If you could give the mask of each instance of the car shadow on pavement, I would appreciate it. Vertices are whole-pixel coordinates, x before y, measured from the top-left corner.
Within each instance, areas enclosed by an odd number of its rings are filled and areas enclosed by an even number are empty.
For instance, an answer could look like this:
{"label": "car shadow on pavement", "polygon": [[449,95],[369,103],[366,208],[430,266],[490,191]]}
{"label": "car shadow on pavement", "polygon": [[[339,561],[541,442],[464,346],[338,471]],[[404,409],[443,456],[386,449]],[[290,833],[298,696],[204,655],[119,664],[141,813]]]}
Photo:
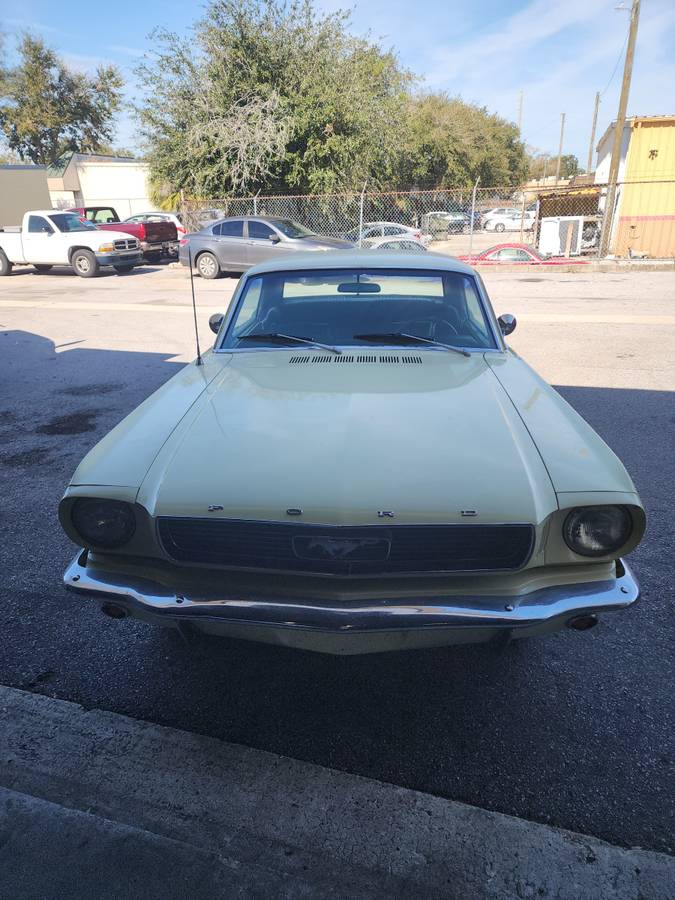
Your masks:
{"label": "car shadow on pavement", "polygon": [[[79,280],[79,277],[70,266],[54,266],[48,272],[39,272],[31,266],[19,267],[14,268],[8,277],[13,278],[20,276],[31,276],[45,280],[54,277],[62,277],[67,276]],[[172,262],[176,262],[175,258],[164,260],[158,263],[144,263],[133,268],[119,277],[124,278],[163,269]],[[92,276],[97,279],[118,276],[117,272],[110,266],[101,267],[97,275]]]}
{"label": "car shadow on pavement", "polygon": [[674,495],[670,456],[674,395],[657,391],[572,387],[558,388],[625,461],[649,510],[648,538],[631,559],[643,588],[643,600],[630,610],[610,615],[591,633],[567,631],[506,646],[467,646],[366,656],[333,657],[248,642],[202,637],[184,644],[178,635],[133,620],[113,621],[102,616],[96,602],[63,591],[61,573],[75,549],[60,529],[55,510],[77,462],[107,431],[180,368],[168,354],[91,349],[77,345],[55,348],[50,340],[25,331],[0,334],[0,466],[4,563],[2,574],[0,682],[255,747],[598,836],[614,842],[667,851],[669,709],[667,599],[674,568],[667,547],[672,531],[668,497]]}

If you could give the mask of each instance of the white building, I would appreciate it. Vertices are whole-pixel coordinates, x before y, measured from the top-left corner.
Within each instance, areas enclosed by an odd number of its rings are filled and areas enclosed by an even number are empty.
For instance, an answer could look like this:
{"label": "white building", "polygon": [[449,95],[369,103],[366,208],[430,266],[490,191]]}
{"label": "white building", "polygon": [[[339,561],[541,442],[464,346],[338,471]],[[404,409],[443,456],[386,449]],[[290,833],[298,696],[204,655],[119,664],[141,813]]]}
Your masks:
{"label": "white building", "polygon": [[53,207],[58,208],[89,206],[113,206],[122,219],[134,214],[154,208],[149,196],[148,175],[148,164],[130,157],[118,157],[90,154],[71,153],[63,156],[59,162],[48,168],[48,187]]}
{"label": "white building", "polygon": [[[606,184],[608,180],[614,139],[615,122],[611,122],[597,144],[597,161],[594,180],[596,184]],[[618,175],[618,181],[623,181],[633,123],[633,119],[627,119],[624,124]]]}

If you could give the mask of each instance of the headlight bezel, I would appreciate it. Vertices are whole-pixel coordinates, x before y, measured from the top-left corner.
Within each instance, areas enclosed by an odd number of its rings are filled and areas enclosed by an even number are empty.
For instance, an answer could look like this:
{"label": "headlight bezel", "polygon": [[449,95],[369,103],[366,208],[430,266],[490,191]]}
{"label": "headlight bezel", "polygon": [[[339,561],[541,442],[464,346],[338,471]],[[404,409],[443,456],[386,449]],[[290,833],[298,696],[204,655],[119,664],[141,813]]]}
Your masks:
{"label": "headlight bezel", "polygon": [[[575,554],[587,559],[599,559],[617,555],[620,550],[628,544],[634,534],[636,525],[629,506],[622,504],[593,504],[586,506],[577,506],[568,511],[562,523],[562,535],[565,545]],[[608,531],[615,527],[616,535],[613,541],[601,543],[592,534],[585,539],[589,541],[595,540],[598,546],[584,545],[577,535],[594,515],[596,517],[595,528],[596,536],[601,525]],[[616,518],[614,523],[606,521],[610,512]],[[576,539],[573,533],[576,529],[577,534]],[[601,522],[604,515],[605,521]]]}
{"label": "headlight bezel", "polygon": [[[70,508],[70,522],[73,528],[85,546],[106,550],[113,550],[124,546],[130,542],[136,533],[137,521],[133,505],[125,501],[102,497],[77,497]],[[92,516],[96,519],[98,505],[98,518],[103,517],[103,511],[108,507],[109,534],[97,533],[86,526],[86,516]]]}

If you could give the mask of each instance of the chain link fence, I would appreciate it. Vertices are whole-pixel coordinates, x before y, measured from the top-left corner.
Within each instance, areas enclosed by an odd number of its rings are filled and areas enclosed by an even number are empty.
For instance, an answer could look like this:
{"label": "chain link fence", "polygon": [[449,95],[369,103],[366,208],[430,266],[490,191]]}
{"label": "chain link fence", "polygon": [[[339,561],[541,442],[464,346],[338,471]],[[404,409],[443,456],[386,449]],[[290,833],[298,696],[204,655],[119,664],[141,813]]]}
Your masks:
{"label": "chain link fence", "polygon": [[187,231],[194,231],[225,217],[253,216],[289,218],[318,234],[344,238],[370,247],[378,244],[385,249],[407,250],[408,241],[424,243],[426,249],[451,255],[476,257],[503,243],[520,244],[524,247],[494,249],[494,258],[512,262],[525,261],[527,252],[534,251],[545,256],[576,257],[599,257],[604,227],[612,229],[608,242],[610,254],[620,256],[675,257],[675,182],[624,182],[617,187],[614,215],[605,216],[607,186],[585,183],[560,187],[498,187],[448,190],[307,195],[285,195],[195,200],[183,200],[181,214]]}

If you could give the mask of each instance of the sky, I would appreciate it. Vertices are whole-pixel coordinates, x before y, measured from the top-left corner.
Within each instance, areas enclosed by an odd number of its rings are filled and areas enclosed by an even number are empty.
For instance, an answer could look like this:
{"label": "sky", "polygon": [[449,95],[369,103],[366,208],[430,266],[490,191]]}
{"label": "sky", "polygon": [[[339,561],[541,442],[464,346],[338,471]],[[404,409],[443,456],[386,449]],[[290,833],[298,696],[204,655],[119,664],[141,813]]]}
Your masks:
{"label": "sky", "polygon": [[[564,153],[575,153],[584,167],[587,161],[595,91],[602,91],[597,138],[616,116],[629,18],[628,10],[618,9],[620,0],[358,0],[317,0],[317,6],[325,11],[352,8],[351,30],[360,37],[369,34],[386,49],[394,49],[402,64],[420,76],[420,87],[454,94],[517,122],[519,97],[522,91],[522,137],[536,151],[557,154],[561,112],[566,112]],[[133,97],[133,68],[149,45],[148,35],[156,25],[184,33],[199,16],[203,3],[169,0],[117,0],[113,5],[80,0],[21,0],[0,0],[0,31],[4,31],[10,60],[17,35],[26,30],[41,36],[75,68],[92,71],[99,63],[115,63],[128,81],[127,100]],[[675,0],[643,0],[628,113],[639,115],[675,114]],[[127,110],[118,117],[115,145],[139,150],[136,125]]]}

